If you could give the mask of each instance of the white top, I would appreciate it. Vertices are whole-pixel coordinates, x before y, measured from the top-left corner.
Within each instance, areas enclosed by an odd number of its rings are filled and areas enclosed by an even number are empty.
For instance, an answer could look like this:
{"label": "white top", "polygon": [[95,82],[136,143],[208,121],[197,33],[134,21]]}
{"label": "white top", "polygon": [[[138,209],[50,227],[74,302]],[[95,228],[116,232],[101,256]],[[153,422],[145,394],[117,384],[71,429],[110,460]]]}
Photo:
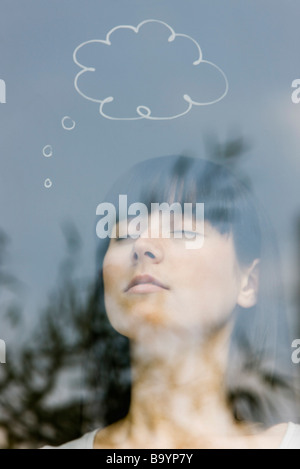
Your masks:
{"label": "white top", "polygon": [[60,446],[56,447],[49,446],[45,446],[41,449],[94,449],[94,441],[96,434],[97,433],[99,429],[94,430],[94,431],[87,433],[81,437],[75,440],[66,443]]}
{"label": "white top", "polygon": [[[93,431],[86,434],[80,438],[64,444],[57,447],[45,446],[41,449],[94,449],[94,440],[98,429]],[[278,449],[300,449],[300,426],[289,421],[285,434],[281,443]]]}
{"label": "white top", "polygon": [[300,449],[300,425],[297,425],[291,422],[289,422],[286,432],[280,445],[278,449]]}

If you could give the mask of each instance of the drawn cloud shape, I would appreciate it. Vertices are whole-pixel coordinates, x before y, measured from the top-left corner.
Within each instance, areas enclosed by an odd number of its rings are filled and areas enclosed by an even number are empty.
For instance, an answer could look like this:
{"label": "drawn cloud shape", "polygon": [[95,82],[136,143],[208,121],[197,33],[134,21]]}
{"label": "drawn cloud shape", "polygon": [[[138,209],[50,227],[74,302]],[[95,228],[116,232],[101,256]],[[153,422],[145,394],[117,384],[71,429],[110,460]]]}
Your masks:
{"label": "drawn cloud shape", "polygon": [[[112,120],[137,120],[141,119],[158,120],[171,120],[185,115],[195,106],[206,106],[214,104],[220,101],[227,95],[229,86],[227,78],[222,69],[212,62],[203,59],[202,51],[199,44],[190,36],[183,34],[178,34],[166,23],[159,20],[150,19],[142,22],[136,27],[129,25],[116,26],[109,31],[105,39],[98,39],[86,41],[77,46],[73,53],[73,59],[75,63],[81,69],[77,74],[74,81],[75,90],[84,98],[99,104],[99,112],[104,118]],[[146,25],[154,27],[154,23],[165,29],[168,35],[164,37],[163,42],[172,43],[178,38],[186,39],[192,47],[192,53],[195,60],[190,63],[193,69],[205,64],[222,79],[222,93],[218,92],[216,99],[204,100],[193,99],[193,94],[187,92],[178,97],[182,106],[182,110],[169,116],[167,111],[164,116],[153,116],[151,107],[143,102],[135,102],[134,113],[125,111],[125,116],[111,116],[112,102],[118,100],[119,95],[111,94],[111,87],[104,86],[105,83],[122,81],[124,73],[120,72],[114,77],[111,69],[107,70],[109,62],[107,58],[113,49],[119,48],[119,63],[124,55],[124,37],[128,38],[128,32],[135,33],[134,40],[136,40]],[[141,68],[141,60],[134,64],[134,50],[131,58],[129,50],[125,58],[129,59],[126,64],[123,63],[124,70],[135,65],[138,73]],[[154,86],[160,87],[158,83],[153,84],[150,76],[147,85],[153,94],[163,92]],[[142,58],[142,66],[150,62],[146,50]],[[130,100],[130,92],[124,85],[123,93],[127,93]],[[91,75],[95,75],[94,80],[95,85],[91,86]],[[153,29],[153,38],[157,33],[157,29]],[[90,66],[84,65],[81,61],[89,62]],[[160,50],[158,50],[155,57],[159,56]],[[184,88],[189,86],[182,82]],[[87,93],[82,90],[90,89]],[[136,85],[135,89],[140,88]]]}

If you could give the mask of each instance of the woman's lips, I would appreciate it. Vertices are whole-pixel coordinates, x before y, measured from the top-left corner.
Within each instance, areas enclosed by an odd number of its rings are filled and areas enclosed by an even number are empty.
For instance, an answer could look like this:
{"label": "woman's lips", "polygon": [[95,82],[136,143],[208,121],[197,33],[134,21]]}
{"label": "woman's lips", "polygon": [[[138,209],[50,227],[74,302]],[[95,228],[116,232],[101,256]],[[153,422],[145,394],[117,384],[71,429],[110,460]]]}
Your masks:
{"label": "woman's lips", "polygon": [[163,288],[158,286],[158,285],[151,284],[147,283],[149,284],[139,284],[134,286],[130,288],[125,292],[130,293],[148,293],[155,292],[163,290]]}
{"label": "woman's lips", "polygon": [[155,278],[149,275],[141,275],[134,277],[130,282],[126,289],[124,291],[128,293],[148,293],[155,292],[163,290],[168,290],[169,288],[165,285]]}

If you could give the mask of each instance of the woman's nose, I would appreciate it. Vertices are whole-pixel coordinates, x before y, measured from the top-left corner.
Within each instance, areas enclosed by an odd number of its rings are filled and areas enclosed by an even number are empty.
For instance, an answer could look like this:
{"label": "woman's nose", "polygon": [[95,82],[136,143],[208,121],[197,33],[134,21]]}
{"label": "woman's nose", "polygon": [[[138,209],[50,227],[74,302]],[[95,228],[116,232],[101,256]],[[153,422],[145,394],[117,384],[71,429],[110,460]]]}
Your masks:
{"label": "woman's nose", "polygon": [[139,237],[134,243],[132,251],[132,259],[134,263],[144,262],[155,263],[153,264],[160,263],[163,259],[163,250],[161,244],[158,239],[152,240],[154,239]]}

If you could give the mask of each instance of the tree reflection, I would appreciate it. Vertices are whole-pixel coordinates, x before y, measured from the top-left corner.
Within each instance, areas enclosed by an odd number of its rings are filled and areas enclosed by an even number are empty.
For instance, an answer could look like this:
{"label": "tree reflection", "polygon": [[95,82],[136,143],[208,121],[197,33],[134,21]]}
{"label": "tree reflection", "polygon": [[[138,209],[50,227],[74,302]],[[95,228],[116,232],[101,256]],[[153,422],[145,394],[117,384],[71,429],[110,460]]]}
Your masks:
{"label": "tree reflection", "polygon": [[[3,446],[8,448],[29,447],[38,447],[45,443],[55,445],[76,438],[89,428],[104,425],[109,421],[122,417],[118,411],[118,392],[124,392],[115,385],[120,381],[118,374],[119,370],[124,368],[124,363],[117,363],[116,356],[129,356],[124,352],[127,346],[127,341],[111,329],[105,316],[99,307],[97,292],[97,282],[87,282],[75,277],[76,261],[80,251],[80,238],[75,228],[66,224],[63,229],[66,241],[67,253],[60,267],[58,286],[52,293],[38,323],[22,347],[10,354],[6,364],[0,367],[0,429],[4,434]],[[9,285],[13,290],[18,281],[0,269],[1,285]],[[9,308],[4,315],[14,319],[11,324],[15,327],[22,318],[21,311]],[[3,233],[0,239],[0,257],[1,265],[4,258],[7,242]],[[108,403],[109,412],[100,408],[100,397]],[[102,382],[106,383],[106,389],[99,388],[100,374]]]}

